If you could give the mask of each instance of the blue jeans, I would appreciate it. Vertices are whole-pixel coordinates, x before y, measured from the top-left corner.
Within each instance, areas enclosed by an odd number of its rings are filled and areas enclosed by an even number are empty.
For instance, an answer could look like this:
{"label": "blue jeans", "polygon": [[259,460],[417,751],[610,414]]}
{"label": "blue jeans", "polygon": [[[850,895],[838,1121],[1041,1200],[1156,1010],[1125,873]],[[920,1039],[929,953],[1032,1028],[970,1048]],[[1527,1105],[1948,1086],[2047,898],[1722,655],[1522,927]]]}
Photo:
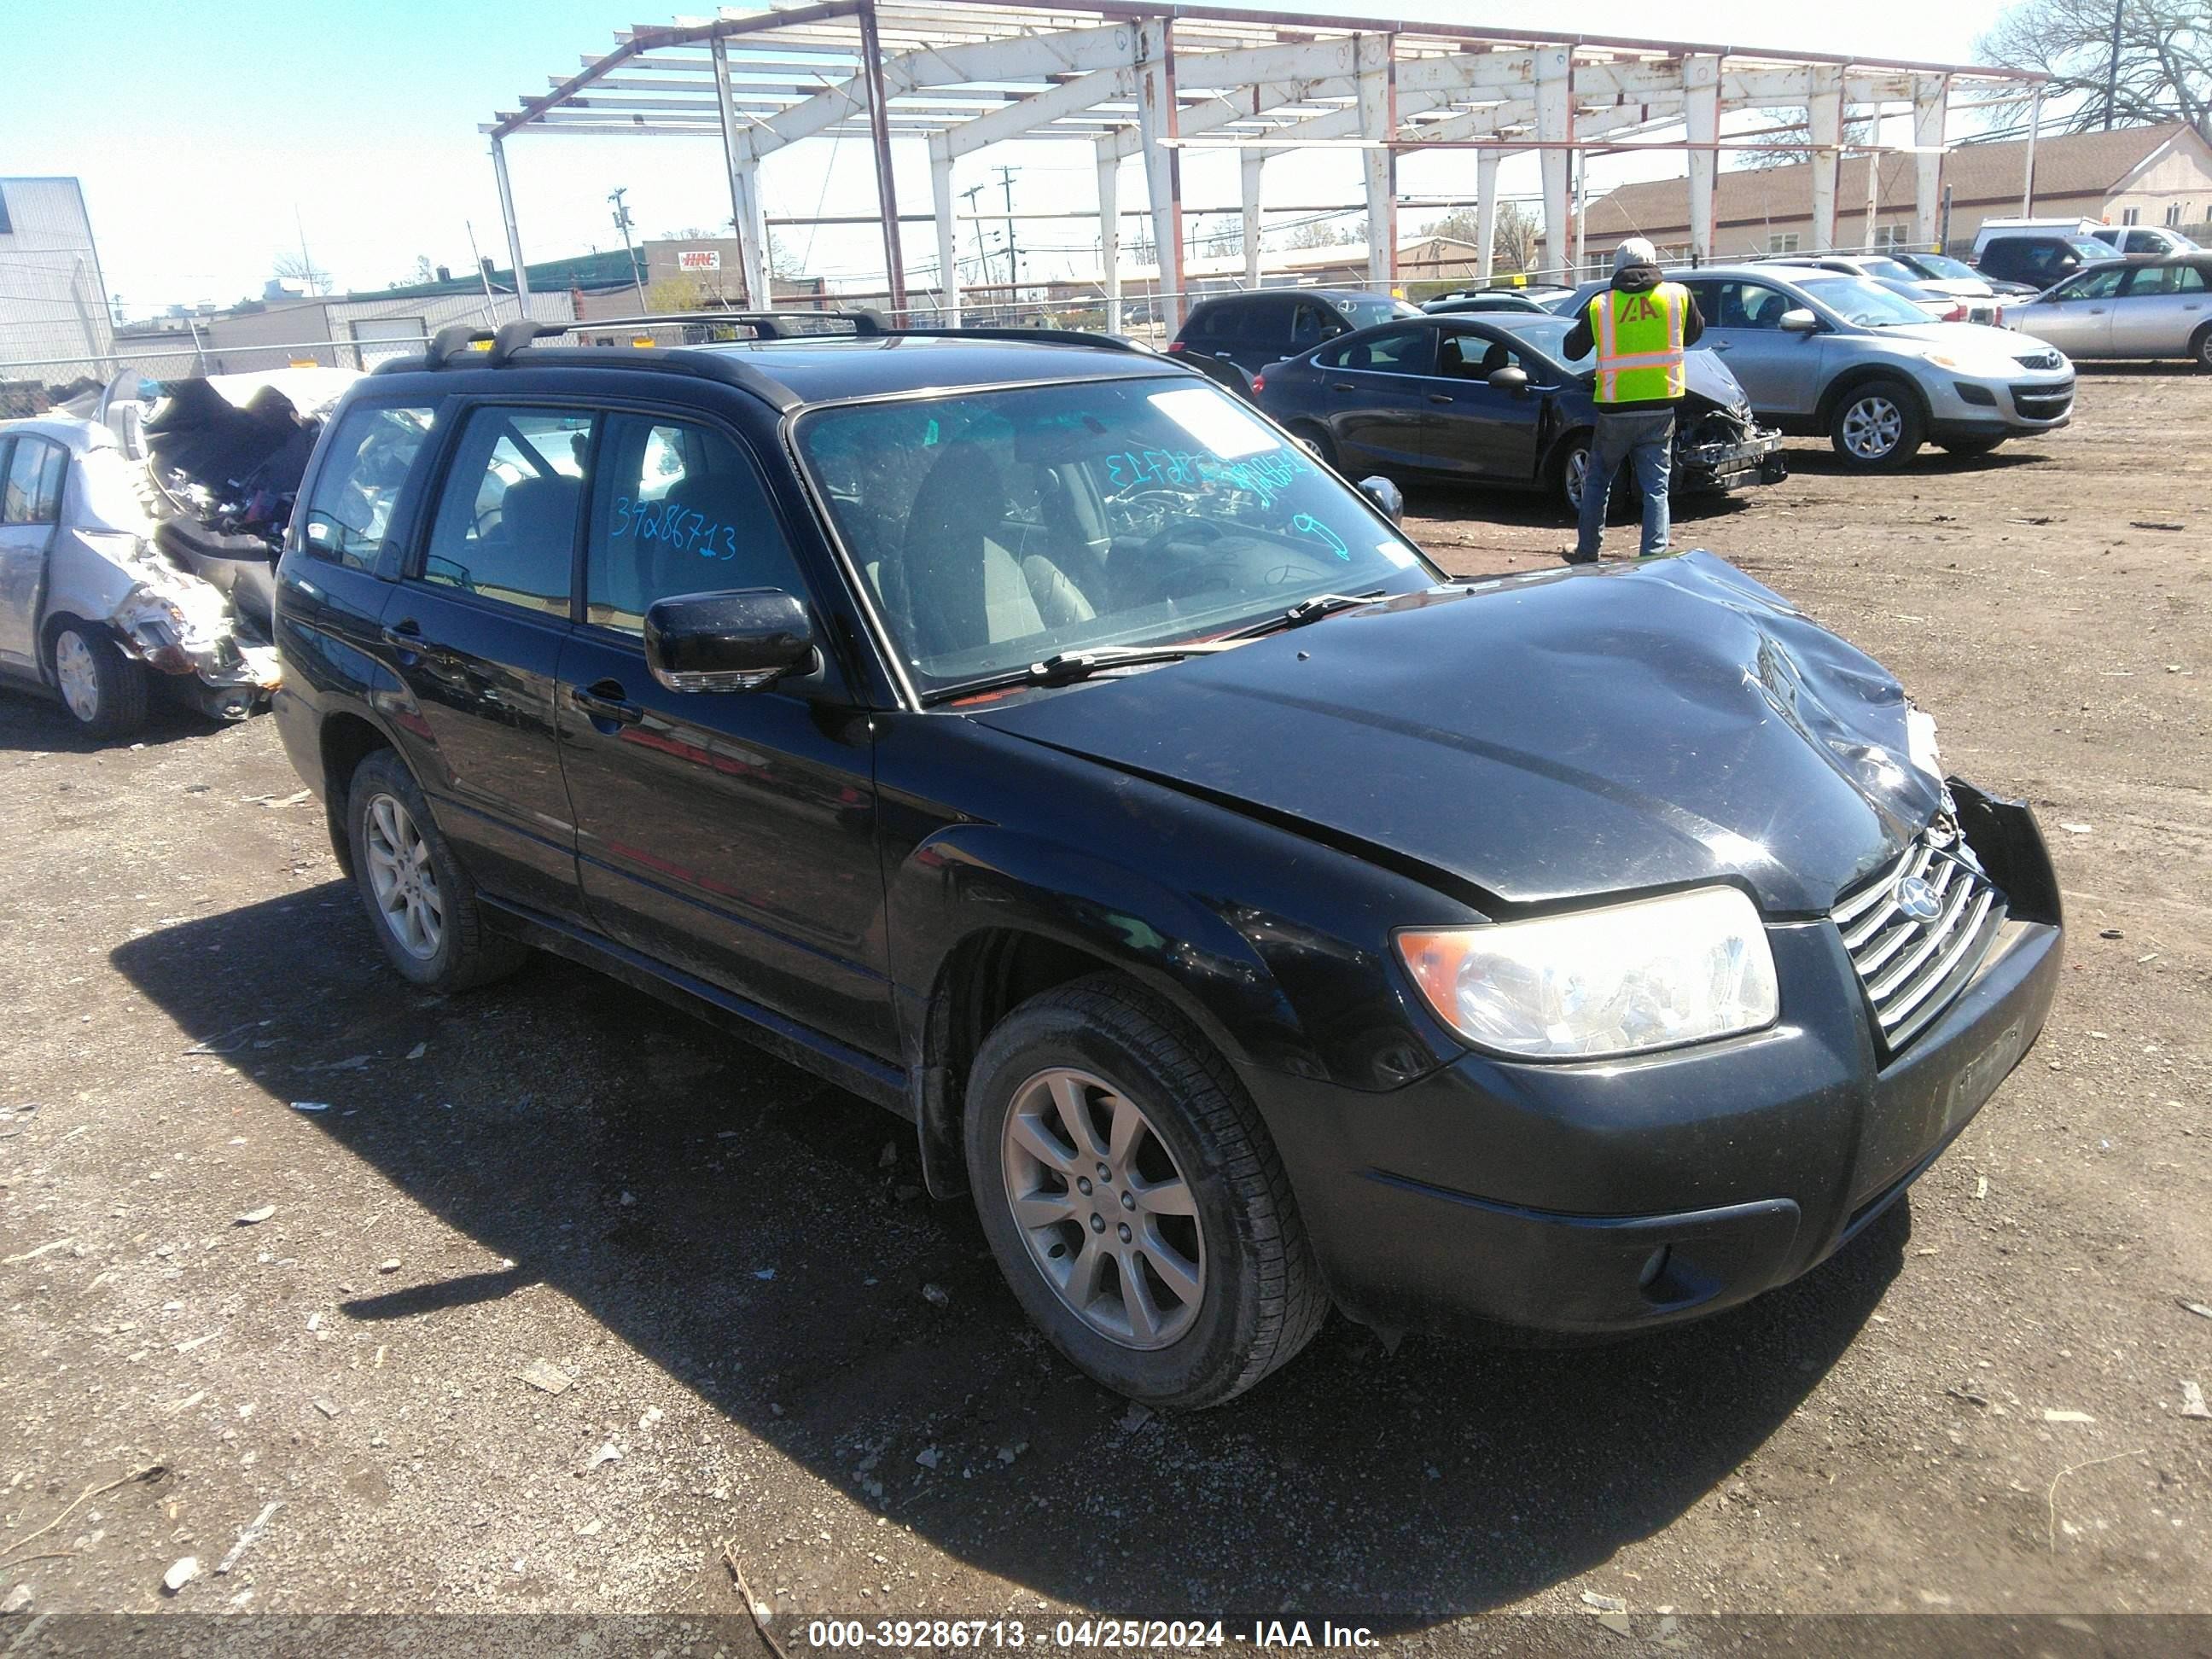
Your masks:
{"label": "blue jeans", "polygon": [[1615,414],[1599,409],[1580,503],[1577,558],[1586,561],[1598,556],[1612,484],[1624,461],[1632,462],[1643,503],[1641,556],[1652,556],[1668,550],[1670,527],[1668,499],[1674,419],[1672,410]]}

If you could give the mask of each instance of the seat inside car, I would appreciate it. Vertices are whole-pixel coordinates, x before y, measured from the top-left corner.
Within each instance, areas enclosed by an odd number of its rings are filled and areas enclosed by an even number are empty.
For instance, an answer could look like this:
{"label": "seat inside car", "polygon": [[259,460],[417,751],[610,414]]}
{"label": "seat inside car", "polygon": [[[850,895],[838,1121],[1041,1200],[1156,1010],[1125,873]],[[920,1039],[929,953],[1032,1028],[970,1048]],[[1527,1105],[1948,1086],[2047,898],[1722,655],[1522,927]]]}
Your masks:
{"label": "seat inside car", "polygon": [[879,571],[877,582],[887,602],[909,615],[919,649],[925,655],[943,656],[1028,636],[1091,617],[1095,610],[1054,562],[1037,553],[1019,559],[1001,543],[1009,497],[1002,470],[990,448],[973,441],[951,443],[924,478],[911,506],[898,572]]}

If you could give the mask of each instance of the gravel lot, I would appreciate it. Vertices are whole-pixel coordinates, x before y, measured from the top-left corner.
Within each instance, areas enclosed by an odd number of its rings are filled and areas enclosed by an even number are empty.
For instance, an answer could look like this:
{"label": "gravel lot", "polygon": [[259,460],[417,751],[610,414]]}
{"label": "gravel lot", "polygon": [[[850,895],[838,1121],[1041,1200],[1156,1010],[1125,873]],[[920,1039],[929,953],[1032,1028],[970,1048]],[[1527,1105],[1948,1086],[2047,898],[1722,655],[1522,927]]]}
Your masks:
{"label": "gravel lot", "polygon": [[[0,696],[0,1000],[9,1012],[0,1129],[0,1602],[27,1593],[33,1610],[740,1612],[723,1548],[777,1610],[878,1614],[1255,1612],[1387,1620],[1408,1632],[1498,1607],[1589,1615],[1585,1591],[1647,1611],[2212,1611],[2212,1422],[2183,1415],[2185,1379],[2211,1386],[2212,1277],[2212,468],[2204,442],[2212,380],[2150,371],[2086,374],[2075,428],[1967,464],[1932,457],[1892,480],[1842,477],[1824,446],[1793,445],[1791,480],[1680,526],[1876,653],[1938,714],[1953,769],[2035,805],[2058,859],[2072,931],[2065,987],[2045,1039],[1978,1123],[1881,1224],[1808,1279],[1703,1325],[1594,1352],[1497,1352],[1410,1337],[1394,1352],[1343,1321],[1256,1395],[1196,1419],[1148,1419],[1079,1379],[1024,1326],[966,1211],[922,1198],[910,1139],[890,1117],[599,977],[548,961],[488,993],[441,1002],[387,972],[268,720],[224,730],[162,717],[141,748],[93,751],[45,704]],[[1420,495],[1417,531],[1456,573],[1541,565],[1571,535],[1529,504]],[[267,1506],[280,1505],[226,1573],[216,1568]],[[191,1555],[202,1576],[166,1595],[164,1571]]]}

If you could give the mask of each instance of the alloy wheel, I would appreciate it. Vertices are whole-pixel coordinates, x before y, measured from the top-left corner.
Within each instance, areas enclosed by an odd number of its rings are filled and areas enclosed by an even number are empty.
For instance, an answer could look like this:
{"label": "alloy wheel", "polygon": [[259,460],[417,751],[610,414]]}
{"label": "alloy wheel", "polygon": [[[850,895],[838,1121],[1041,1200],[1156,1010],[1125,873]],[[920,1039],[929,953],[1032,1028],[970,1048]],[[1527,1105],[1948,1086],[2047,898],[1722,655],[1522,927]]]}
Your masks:
{"label": "alloy wheel", "polygon": [[1166,1143],[1141,1108],[1115,1085],[1093,1073],[1054,1067],[1037,1073],[1017,1090],[1004,1126],[1000,1161],[1010,1212],[1036,1267],[1068,1308],[1100,1336],[1124,1347],[1147,1351],[1165,1347],[1184,1335],[1199,1312],[1206,1291],[1206,1251],[1194,1194]]}
{"label": "alloy wheel", "polygon": [[1578,447],[1569,453],[1565,461],[1563,476],[1564,488],[1569,509],[1578,514],[1589,467],[1589,452],[1586,447]]}
{"label": "alloy wheel", "polygon": [[371,886],[380,913],[397,943],[413,957],[427,961],[437,956],[445,938],[445,908],[428,842],[404,803],[388,793],[378,793],[368,802],[364,840]]}
{"label": "alloy wheel", "polygon": [[88,645],[74,629],[65,629],[55,638],[54,663],[58,685],[65,703],[75,718],[88,726],[97,721],[100,715],[100,686],[97,665]]}
{"label": "alloy wheel", "polygon": [[1841,428],[1844,445],[1854,458],[1868,461],[1883,460],[1895,450],[1903,435],[1904,418],[1901,410],[1888,398],[1876,394],[1863,397],[1851,405],[1844,415]]}

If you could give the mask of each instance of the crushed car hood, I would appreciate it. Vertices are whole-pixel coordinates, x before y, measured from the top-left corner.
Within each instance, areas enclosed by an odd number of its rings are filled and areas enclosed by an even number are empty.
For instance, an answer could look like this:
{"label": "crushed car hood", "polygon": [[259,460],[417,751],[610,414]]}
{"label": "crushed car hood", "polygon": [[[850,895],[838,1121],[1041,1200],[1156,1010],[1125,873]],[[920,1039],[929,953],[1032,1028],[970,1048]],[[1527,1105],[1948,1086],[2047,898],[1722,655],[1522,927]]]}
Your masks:
{"label": "crushed car hood", "polygon": [[1715,556],[1696,553],[1644,563],[1597,567],[1425,590],[1214,654],[971,709],[969,718],[1432,874],[1498,908],[1734,877],[1746,882],[1769,914],[1813,915],[1900,849],[1940,809],[1943,787],[1908,758],[1907,702],[1899,684],[1878,665]]}

